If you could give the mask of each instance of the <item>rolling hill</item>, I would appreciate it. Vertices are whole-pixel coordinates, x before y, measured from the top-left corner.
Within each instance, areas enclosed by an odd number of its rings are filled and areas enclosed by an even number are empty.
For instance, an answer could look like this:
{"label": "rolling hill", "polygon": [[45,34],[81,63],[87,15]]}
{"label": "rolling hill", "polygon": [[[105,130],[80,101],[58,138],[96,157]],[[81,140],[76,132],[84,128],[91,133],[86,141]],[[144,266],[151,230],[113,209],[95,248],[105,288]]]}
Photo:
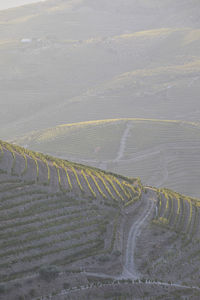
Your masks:
{"label": "rolling hill", "polygon": [[0,115],[1,137],[6,140],[29,132],[36,129],[40,130],[66,123],[115,118],[133,117],[171,119],[177,119],[195,121],[199,120],[199,78],[200,62],[199,2],[195,0],[187,1],[166,1],[161,4],[158,0],[144,1],[131,1],[127,0],[111,2],[101,1],[99,5],[93,1],[79,0],[64,1],[60,0],[50,0],[46,2],[0,12],[1,35],[0,44],[0,85],[1,110]]}
{"label": "rolling hill", "polygon": [[199,200],[182,195],[167,189],[158,189],[142,185],[139,179],[126,177],[84,165],[57,158],[1,141],[0,146],[1,157],[0,164],[0,212],[1,218],[0,249],[1,265],[0,278],[0,299],[41,299],[45,296],[55,299],[85,299],[95,295],[96,299],[118,299],[122,297],[128,300],[135,294],[139,298],[150,296],[156,299],[169,295],[178,297],[187,294],[192,299],[197,299],[200,290],[198,273],[199,255]]}
{"label": "rolling hill", "polygon": [[200,129],[199,122],[189,122],[170,120],[127,118],[123,119],[113,119],[65,124],[39,131],[31,132],[29,134],[14,140],[18,145],[25,146],[33,150],[38,151],[62,158],[77,161],[127,176],[139,176],[144,184],[159,187],[167,187],[175,190],[181,193],[199,198],[200,192],[198,180],[200,174],[200,162],[199,158],[200,146]]}

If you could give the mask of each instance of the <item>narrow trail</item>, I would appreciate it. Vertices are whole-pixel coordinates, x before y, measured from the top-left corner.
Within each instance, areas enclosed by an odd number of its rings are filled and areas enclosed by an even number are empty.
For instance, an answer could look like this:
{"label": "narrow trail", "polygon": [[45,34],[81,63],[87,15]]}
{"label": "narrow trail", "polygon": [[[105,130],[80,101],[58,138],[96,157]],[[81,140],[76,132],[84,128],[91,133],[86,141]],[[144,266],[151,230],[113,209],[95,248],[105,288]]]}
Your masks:
{"label": "narrow trail", "polygon": [[117,154],[117,157],[112,161],[114,162],[118,162],[124,155],[126,144],[127,139],[129,135],[130,129],[132,128],[132,124],[131,123],[127,123],[127,125],[123,134],[121,138],[119,150]]}
{"label": "narrow trail", "polygon": [[133,223],[130,229],[128,236],[126,251],[125,256],[125,262],[123,272],[121,276],[123,278],[127,278],[138,279],[140,276],[136,268],[135,263],[134,257],[136,244],[136,238],[140,236],[142,228],[150,215],[154,206],[155,203],[152,198],[148,199],[146,205],[143,210],[142,214],[137,221]]}
{"label": "narrow trail", "polygon": [[[96,288],[94,289],[110,286],[112,287],[118,284],[113,282],[111,283],[102,283],[97,286],[93,285],[94,284],[84,286],[74,287],[73,289],[69,289],[63,290],[58,294],[54,296],[53,295],[49,295],[46,297],[35,298],[32,300],[39,300],[37,299],[44,300],[52,299],[60,297],[76,292],[84,290],[91,289]],[[135,284],[141,284],[157,286],[174,287],[186,290],[191,290],[191,289],[200,291],[200,288],[195,286],[189,286],[173,283],[159,282],[155,282],[151,281],[141,282],[140,280]],[[130,284],[130,282],[126,283],[122,283],[125,284]],[[111,278],[115,279],[112,277],[107,277],[107,278]],[[106,276],[104,277],[105,279],[106,277]],[[133,281],[132,281],[133,283],[135,282]],[[99,277],[101,277],[100,275]]]}
{"label": "narrow trail", "polygon": [[105,170],[107,170],[107,163],[111,162],[115,162],[115,163],[121,160],[121,159],[124,155],[125,150],[126,146],[126,142],[129,135],[130,130],[132,126],[132,124],[131,123],[127,123],[126,127],[120,141],[119,149],[117,155],[115,159],[109,161],[106,160],[100,163],[99,168],[101,168]]}
{"label": "narrow trail", "polygon": [[134,257],[135,250],[136,244],[136,239],[140,236],[142,229],[151,213],[155,205],[155,202],[153,198],[148,198],[146,197],[145,201],[146,201],[143,208],[143,211],[139,218],[132,224],[128,234],[127,244],[125,254],[125,261],[122,274],[116,276],[104,274],[103,273],[85,272],[84,273],[88,275],[100,277],[105,278],[112,278],[117,280],[124,279],[130,279],[135,280],[140,278],[140,275],[136,268]]}
{"label": "narrow trail", "polygon": [[[200,291],[200,288],[196,286],[188,286],[183,284],[158,281],[153,281],[147,280],[144,282],[140,280],[141,274],[137,271],[134,259],[134,256],[136,244],[136,239],[140,236],[142,229],[147,221],[152,212],[152,211],[155,206],[155,200],[153,196],[149,197],[145,196],[145,205],[142,213],[136,221],[132,224],[128,235],[127,244],[125,255],[125,262],[122,274],[120,275],[110,275],[102,273],[89,272],[85,271],[81,272],[83,274],[96,277],[112,279],[114,282],[106,283],[100,283],[97,287],[93,284],[88,285],[76,286],[72,288],[61,290],[58,294],[54,295],[50,294],[47,296],[43,296],[39,298],[32,300],[38,300],[36,299],[44,300],[63,297],[63,296],[83,290],[98,288],[109,286],[113,286],[118,283],[123,279],[127,280],[128,279],[137,284],[143,284],[155,286],[159,286],[174,287],[182,289],[191,289]],[[130,284],[130,282],[122,282],[125,284]],[[153,191],[150,187],[149,189]]]}

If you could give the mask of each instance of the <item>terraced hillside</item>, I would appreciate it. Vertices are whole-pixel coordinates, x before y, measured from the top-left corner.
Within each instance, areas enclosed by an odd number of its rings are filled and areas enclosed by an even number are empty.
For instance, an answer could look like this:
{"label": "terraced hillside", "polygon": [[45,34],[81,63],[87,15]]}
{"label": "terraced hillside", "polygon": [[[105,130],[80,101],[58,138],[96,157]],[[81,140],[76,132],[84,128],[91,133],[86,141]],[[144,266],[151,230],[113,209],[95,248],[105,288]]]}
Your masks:
{"label": "terraced hillside", "polygon": [[[28,150],[19,146],[0,141],[0,216],[1,220],[0,247],[0,299],[41,299],[45,296],[57,299],[86,299],[95,295],[96,299],[123,297],[128,300],[134,295],[141,297],[147,295],[163,297],[167,294],[174,295],[182,295],[186,293],[192,298],[199,293],[198,270],[200,248],[199,241],[199,201],[176,193],[166,189],[157,190],[148,186],[143,187],[138,178],[129,178],[118,175]],[[174,267],[169,270],[170,265]]]}
{"label": "terraced hillside", "polygon": [[141,185],[139,179],[128,179],[122,176],[118,176],[85,166],[54,158],[3,142],[0,142],[1,159],[0,164],[0,186],[1,244],[0,249],[1,265],[0,281],[5,282],[33,275],[38,272],[41,265],[50,264],[63,267],[77,263],[81,260],[99,255],[112,254],[115,248],[116,229],[120,218],[121,211],[130,206],[141,199]]}
{"label": "terraced hillside", "polygon": [[136,262],[139,272],[146,272],[147,276],[153,279],[159,278],[165,281],[170,279],[170,281],[178,280],[178,281],[191,286],[199,286],[199,266],[200,244],[200,203],[199,199],[187,197],[168,189],[159,189],[156,191],[157,195],[157,202],[151,225],[144,233],[138,242],[136,252]]}
{"label": "terraced hillside", "polygon": [[144,184],[159,187],[167,187],[191,196],[199,197],[200,193],[200,188],[198,183],[198,179],[200,175],[200,129],[199,122],[187,122],[170,120],[125,118],[123,119],[113,119],[66,124],[39,131],[33,132],[21,138],[15,140],[16,143],[28,147],[33,150],[39,151],[63,158],[72,160],[98,167],[128,176],[140,177]]}

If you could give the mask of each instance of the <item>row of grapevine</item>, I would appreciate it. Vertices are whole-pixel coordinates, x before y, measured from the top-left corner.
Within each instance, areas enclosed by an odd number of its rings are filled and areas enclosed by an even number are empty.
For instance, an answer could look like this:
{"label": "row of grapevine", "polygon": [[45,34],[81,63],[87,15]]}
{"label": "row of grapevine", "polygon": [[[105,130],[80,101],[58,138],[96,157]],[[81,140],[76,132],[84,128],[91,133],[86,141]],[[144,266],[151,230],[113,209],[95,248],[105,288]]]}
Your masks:
{"label": "row of grapevine", "polygon": [[89,188],[89,189],[94,197],[95,198],[96,198],[96,194],[92,188],[85,173],[84,170],[81,170],[81,174],[82,174],[85,180],[87,185]]}
{"label": "row of grapevine", "polygon": [[11,174],[14,175],[15,175],[15,171],[13,170],[15,170],[16,160],[16,156],[15,152],[12,147],[8,144],[5,144],[6,149],[12,154],[13,160],[11,168]]}
{"label": "row of grapevine", "polygon": [[[58,179],[58,183],[61,189],[63,189],[61,182],[61,170],[62,168],[65,172],[70,190],[73,188],[73,184],[77,184],[81,192],[85,192],[81,182],[84,179],[93,197],[96,198],[97,196],[95,189],[91,185],[89,179],[90,177],[95,187],[102,197],[105,199],[107,198],[106,192],[113,200],[120,199],[124,204],[129,205],[139,199],[141,195],[136,196],[136,191],[135,187],[137,186],[138,191],[140,191],[139,187],[141,183],[139,179],[132,179],[133,185],[125,181],[121,181],[114,176],[88,168],[82,167],[76,167],[75,164],[65,161],[59,159],[55,159],[51,157],[16,146],[5,143],[5,145],[11,153],[13,157],[12,172],[13,174],[16,161],[16,153],[22,155],[25,161],[25,167],[21,174],[21,175],[25,175],[28,165],[28,157],[34,160],[36,168],[36,181],[39,182],[39,167],[42,167],[41,162],[45,163],[47,170],[47,185],[50,183],[51,165],[55,167],[56,169]],[[102,183],[106,193],[101,188],[98,181]],[[71,178],[73,173],[76,182]],[[79,176],[82,175],[83,179]]]}
{"label": "row of grapevine", "polygon": [[71,170],[72,170],[74,175],[75,175],[76,180],[81,191],[82,193],[84,190],[80,182],[77,172],[73,166],[71,166]]}
{"label": "row of grapevine", "polygon": [[0,160],[3,158],[4,152],[3,148],[0,142]]}
{"label": "row of grapevine", "polygon": [[25,165],[24,169],[21,173],[21,176],[25,175],[27,171],[28,167],[28,162],[27,157],[24,152],[25,151],[21,151],[23,150],[19,147],[14,146],[14,147],[18,152],[19,153],[21,154],[24,159],[25,163]]}
{"label": "row of grapevine", "polygon": [[159,223],[165,225],[174,230],[177,231],[189,234],[193,237],[195,235],[197,224],[198,207],[193,199],[179,194],[175,192],[171,191],[167,189],[160,189],[158,192],[158,204],[160,208],[165,206],[164,210],[162,209],[158,209],[158,216],[155,218],[154,223]]}
{"label": "row of grapevine", "polygon": [[104,175],[105,179],[109,182],[116,194],[122,201],[125,201],[123,197],[118,190],[113,182],[113,181],[110,177],[109,175]]}
{"label": "row of grapevine", "polygon": [[25,153],[31,158],[32,158],[35,164],[36,168],[36,180],[38,183],[39,179],[39,167],[38,160],[36,156],[33,152],[26,149],[25,148]]}
{"label": "row of grapevine", "polygon": [[104,193],[100,187],[95,177],[92,173],[92,171],[91,173],[88,169],[87,172],[87,174],[90,176],[94,183],[96,187],[99,192],[103,197],[105,199],[107,199],[106,195]]}
{"label": "row of grapevine", "polygon": [[112,196],[110,197],[114,200],[116,200],[111,191],[110,190],[110,189],[106,183],[106,182],[103,177],[103,176],[98,173],[99,172],[95,172],[95,175],[99,178],[103,185],[106,191],[108,192],[109,196]]}
{"label": "row of grapevine", "polygon": [[49,186],[50,182],[50,177],[51,173],[50,175],[50,169],[49,164],[47,160],[44,155],[40,153],[36,153],[36,155],[35,156],[39,158],[46,166],[47,170],[47,183]]}

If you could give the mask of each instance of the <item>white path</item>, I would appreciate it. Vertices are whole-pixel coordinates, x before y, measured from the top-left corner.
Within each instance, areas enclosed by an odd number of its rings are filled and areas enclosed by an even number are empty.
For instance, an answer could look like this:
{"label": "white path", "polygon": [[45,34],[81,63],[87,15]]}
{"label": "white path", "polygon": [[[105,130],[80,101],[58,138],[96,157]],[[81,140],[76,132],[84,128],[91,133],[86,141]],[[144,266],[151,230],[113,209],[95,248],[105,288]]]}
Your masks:
{"label": "white path", "polygon": [[141,276],[140,275],[137,270],[134,257],[135,256],[136,240],[140,235],[143,227],[144,225],[151,213],[155,203],[150,197],[150,199],[146,198],[147,202],[143,208],[143,210],[142,214],[137,221],[133,223],[130,229],[128,236],[126,251],[125,256],[125,262],[123,271],[122,276],[122,278],[128,278],[137,279]]}
{"label": "white path", "polygon": [[[106,170],[107,170],[107,164],[110,162],[117,162],[121,160],[124,155],[125,150],[126,146],[126,142],[129,135],[130,130],[132,126],[131,122],[127,123],[126,127],[122,136],[120,140],[120,143],[118,152],[116,158],[111,160],[104,160],[104,161],[100,163],[99,168]],[[89,160],[88,162],[90,162]]]}
{"label": "white path", "polygon": [[117,156],[113,161],[114,162],[118,162],[124,155],[125,150],[126,146],[126,142],[129,135],[130,130],[132,126],[132,124],[131,123],[127,123],[125,130],[121,138],[119,150]]}

